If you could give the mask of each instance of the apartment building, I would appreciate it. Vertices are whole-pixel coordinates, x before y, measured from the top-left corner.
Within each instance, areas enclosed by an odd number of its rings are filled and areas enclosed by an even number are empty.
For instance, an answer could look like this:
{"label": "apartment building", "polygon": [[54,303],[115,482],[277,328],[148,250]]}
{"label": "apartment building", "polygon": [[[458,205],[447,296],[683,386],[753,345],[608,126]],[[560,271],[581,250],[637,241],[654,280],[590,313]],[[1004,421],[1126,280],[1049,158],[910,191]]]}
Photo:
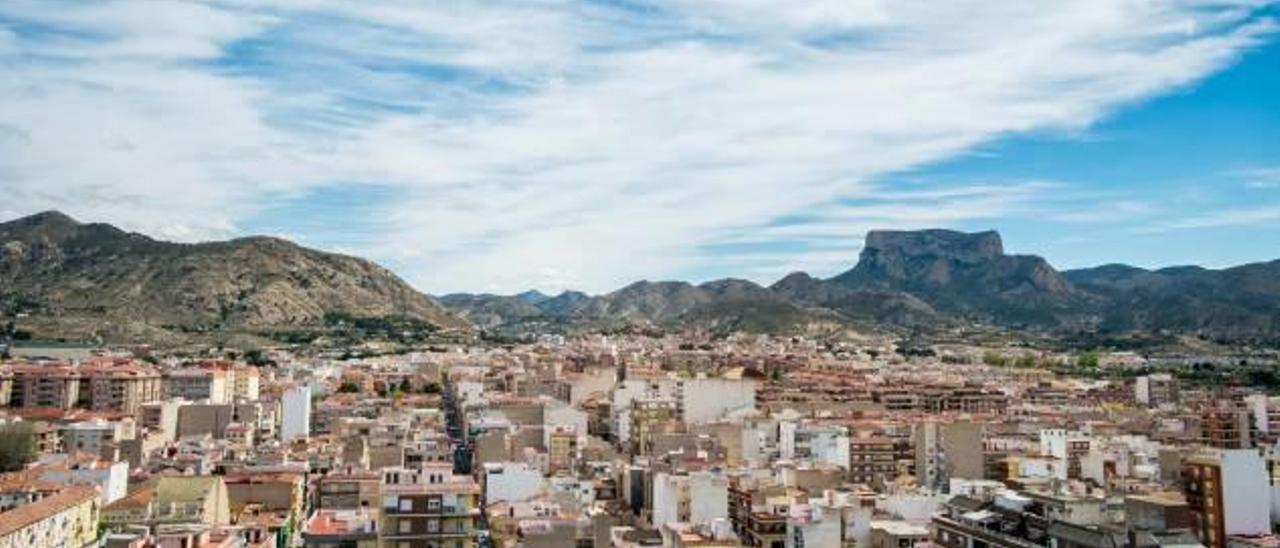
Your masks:
{"label": "apartment building", "polygon": [[1236,449],[1209,452],[1188,457],[1184,461],[1182,471],[1183,489],[1190,516],[1191,528],[1208,548],[1224,548],[1229,544],[1228,537],[1232,535],[1258,535],[1271,531],[1269,478],[1263,458],[1257,451],[1250,449]]}
{"label": "apartment building", "polygon": [[45,494],[32,502],[0,513],[0,548],[20,548],[53,547],[80,548],[97,545],[97,527],[100,505],[97,487],[90,485],[75,485]]}
{"label": "apartment building", "polygon": [[69,409],[77,405],[81,399],[80,373],[76,368],[65,365],[22,365],[11,367],[12,381],[12,392],[10,398],[10,407],[47,407]]}
{"label": "apartment building", "polygon": [[435,465],[414,469],[398,467],[383,469],[381,488],[382,498],[380,536],[381,546],[396,548],[425,548],[430,547],[471,548],[479,545],[479,522],[482,509],[480,502],[480,488],[474,479],[468,476],[453,474],[449,465]]}
{"label": "apartment building", "polygon": [[200,368],[191,367],[168,370],[163,375],[165,397],[194,401],[206,401],[217,404],[230,403],[233,384],[229,387],[227,370],[214,368]]}
{"label": "apartment building", "polygon": [[115,365],[99,367],[86,367],[81,370],[81,390],[88,390],[89,408],[95,410],[135,413],[141,409],[142,405],[162,399],[163,395],[161,375],[153,369],[132,365]]}
{"label": "apartment building", "polygon": [[850,482],[871,485],[882,485],[894,479],[897,475],[897,452],[894,440],[888,437],[881,436],[854,438],[850,440],[850,459],[848,467],[848,477]]}

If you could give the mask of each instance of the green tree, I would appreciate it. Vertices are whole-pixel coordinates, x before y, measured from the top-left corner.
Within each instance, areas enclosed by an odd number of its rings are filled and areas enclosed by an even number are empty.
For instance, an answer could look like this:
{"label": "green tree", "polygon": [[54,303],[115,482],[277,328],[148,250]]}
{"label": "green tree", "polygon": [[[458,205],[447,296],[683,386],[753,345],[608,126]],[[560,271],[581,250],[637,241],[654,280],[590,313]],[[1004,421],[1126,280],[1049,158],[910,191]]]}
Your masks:
{"label": "green tree", "polygon": [[1015,366],[1019,368],[1028,369],[1035,368],[1037,365],[1037,360],[1035,355],[1031,353],[1025,353],[1016,359]]}
{"label": "green tree", "polygon": [[1096,369],[1099,365],[1099,354],[1095,351],[1090,351],[1082,354],[1077,357],[1077,361],[1076,363],[1077,367],[1087,369]]}
{"label": "green tree", "polygon": [[26,465],[34,460],[36,456],[35,436],[31,424],[19,422],[0,426],[0,472],[10,472],[22,470]]}
{"label": "green tree", "polygon": [[251,349],[244,353],[243,359],[249,364],[260,367],[271,365],[272,366],[276,365],[276,362],[269,357],[260,349]]}
{"label": "green tree", "polygon": [[989,350],[984,352],[982,357],[983,363],[989,366],[1002,367],[1006,365],[1008,360],[1003,354],[992,350]]}

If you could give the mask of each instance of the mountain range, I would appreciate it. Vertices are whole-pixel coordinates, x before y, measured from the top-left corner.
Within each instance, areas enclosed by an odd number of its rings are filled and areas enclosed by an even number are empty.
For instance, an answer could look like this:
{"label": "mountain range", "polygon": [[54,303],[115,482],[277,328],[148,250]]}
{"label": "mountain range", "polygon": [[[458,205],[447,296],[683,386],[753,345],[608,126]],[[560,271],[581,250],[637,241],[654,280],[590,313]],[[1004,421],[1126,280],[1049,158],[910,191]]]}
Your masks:
{"label": "mountain range", "polygon": [[1217,270],[1194,266],[1149,270],[1121,264],[1060,272],[1039,256],[1006,254],[998,232],[965,233],[948,230],[871,231],[853,268],[827,279],[795,272],[767,287],[737,278],[695,284],[679,281],[640,281],[601,296],[569,291],[551,296],[532,290],[515,295],[451,294],[435,298],[418,292],[388,270],[363,259],[309,249],[278,238],[258,237],[194,244],[167,243],[101,223],[81,223],[59,212],[46,212],[0,224],[0,314],[89,321],[95,325],[146,325],[171,331],[262,330],[280,327],[322,325],[336,319],[401,318],[449,332],[605,329],[639,327],[664,329],[698,327],[720,332],[831,333],[853,326],[924,330],[973,325],[1055,332],[1194,334],[1229,340],[1280,340],[1280,260]]}
{"label": "mountain range", "polygon": [[141,321],[154,328],[185,331],[246,330],[322,324],[334,318],[406,317],[437,329],[469,330],[471,326],[427,295],[421,294],[386,269],[362,259],[308,249],[282,239],[267,237],[250,237],[221,242],[182,244],[159,241],[106,224],[79,222],[59,212],[45,212],[0,224],[0,312],[65,320],[61,324],[86,323],[111,327]]}
{"label": "mountain range", "polygon": [[797,271],[766,287],[745,280],[727,279],[695,285],[684,282],[638,282],[599,297],[570,291],[552,298],[532,291],[515,296],[456,294],[440,297],[442,303],[481,328],[495,329],[545,323],[568,325],[606,325],[623,323],[749,331],[796,332],[850,324],[914,328],[932,328],[979,323],[1011,328],[1071,332],[1195,334],[1230,340],[1275,340],[1280,334],[1280,260],[1217,270],[1195,267],[1176,267],[1152,270],[1118,264],[1060,272],[1039,256],[1006,254],[999,234],[993,231],[970,233],[935,229],[912,231],[869,231],[857,263],[849,270],[825,280]]}

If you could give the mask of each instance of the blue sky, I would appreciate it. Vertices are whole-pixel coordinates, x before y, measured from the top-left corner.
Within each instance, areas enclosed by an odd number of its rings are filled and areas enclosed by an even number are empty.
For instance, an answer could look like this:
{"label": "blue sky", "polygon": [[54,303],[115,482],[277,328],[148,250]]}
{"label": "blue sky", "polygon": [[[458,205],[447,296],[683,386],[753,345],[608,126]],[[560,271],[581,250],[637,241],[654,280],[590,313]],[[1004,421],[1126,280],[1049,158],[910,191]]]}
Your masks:
{"label": "blue sky", "polygon": [[1275,3],[1261,1],[1123,0],[1101,3],[884,0],[422,1],[252,0],[71,2],[12,0],[0,8],[0,218],[57,208],[85,220],[107,221],[161,238],[194,241],[267,233],[384,262],[424,291],[610,290],[639,278],[705,280],[732,275],[769,283],[795,269],[830,276],[854,264],[865,232],[875,228],[999,229],[1012,252],[1040,254],[1064,268],[1123,261],[1148,267],[1192,263],[1217,266],[1280,258],[1280,59]]}

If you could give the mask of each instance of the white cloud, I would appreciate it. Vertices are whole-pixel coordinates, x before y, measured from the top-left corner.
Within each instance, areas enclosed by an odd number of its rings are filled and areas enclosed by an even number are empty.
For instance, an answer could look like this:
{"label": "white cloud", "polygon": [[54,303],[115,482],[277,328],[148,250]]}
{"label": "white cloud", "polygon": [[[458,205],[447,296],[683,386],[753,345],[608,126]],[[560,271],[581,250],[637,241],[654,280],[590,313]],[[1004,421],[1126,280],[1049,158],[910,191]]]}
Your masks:
{"label": "white cloud", "polygon": [[1239,170],[1236,172],[1236,176],[1240,179],[1244,181],[1245,187],[1253,189],[1263,189],[1280,188],[1280,166],[1274,167],[1257,167]]}
{"label": "white cloud", "polygon": [[1238,226],[1273,226],[1280,221],[1280,205],[1265,205],[1256,207],[1238,208],[1224,208],[1198,215],[1193,215],[1167,222],[1145,227],[1141,232],[1154,233],[1176,230],[1215,228]]}
{"label": "white cloud", "polygon": [[[1015,185],[952,196],[937,188],[932,200],[895,187],[887,176],[957,155],[1008,133],[1047,130],[1082,131],[1116,108],[1195,81],[1229,64],[1240,52],[1274,31],[1251,3],[1140,0],[1094,3],[831,1],[642,2],[616,6],[555,0],[444,3],[226,0],[201,3],[122,2],[86,3],[7,2],[0,5],[0,26],[19,23],[63,31],[0,35],[0,129],[0,187],[20,211],[54,207],[166,236],[195,239],[230,235],[273,203],[326,186],[370,184],[399,188],[396,201],[359,212],[381,217],[387,227],[363,253],[405,266],[404,274],[427,290],[516,290],[532,285],[606,290],[632,279],[666,277],[729,263],[766,281],[791,269],[820,266],[857,247],[855,241],[791,255],[748,252],[729,257],[704,252],[706,247],[740,240],[857,237],[868,228],[947,225],[1028,207],[1045,188]],[[776,220],[799,213],[808,221],[781,225]]]}

